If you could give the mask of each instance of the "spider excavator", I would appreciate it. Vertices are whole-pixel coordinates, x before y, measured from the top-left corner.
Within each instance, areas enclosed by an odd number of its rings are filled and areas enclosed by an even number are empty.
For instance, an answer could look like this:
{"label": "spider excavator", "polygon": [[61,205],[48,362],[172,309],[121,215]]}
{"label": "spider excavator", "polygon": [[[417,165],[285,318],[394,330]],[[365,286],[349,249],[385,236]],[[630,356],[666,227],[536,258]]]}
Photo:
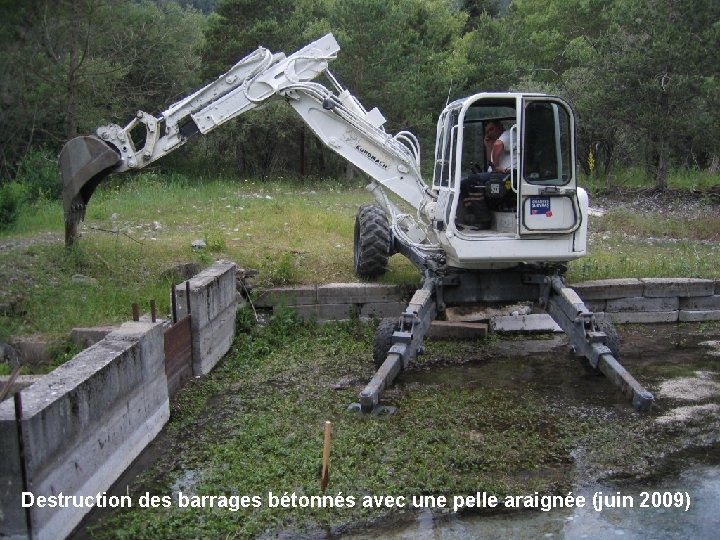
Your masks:
{"label": "spider excavator", "polygon": [[[365,413],[381,411],[381,394],[421,351],[431,323],[449,307],[528,301],[549,314],[565,333],[578,356],[594,370],[602,373],[641,411],[649,410],[654,398],[618,361],[617,335],[609,321],[591,312],[564,278],[567,263],[586,254],[589,200],[586,191],[577,185],[574,110],[562,98],[538,93],[482,92],[448,103],[438,118],[432,182],[422,179],[418,138],[409,132],[388,133],[383,127],[385,119],[377,107],[368,111],[350,91],[342,87],[327,68],[340,49],[333,35],[328,34],[288,56],[259,47],[218,78],[155,116],[140,110],[126,127],[112,124],[99,127],[94,135],[71,138],[58,156],[63,185],[66,243],[72,244],[96,186],[109,175],[141,169],[182,146],[191,136],[207,133],[238,116],[274,100],[285,100],[301,117],[323,143],[371,178],[368,188],[376,201],[360,206],[355,221],[353,259],[355,273],[366,280],[382,276],[393,253],[405,256],[420,271],[421,283],[401,315],[380,322],[374,344],[375,374],[360,394],[356,408]],[[501,171],[493,166],[484,131],[491,122],[505,130],[510,165]],[[314,80],[322,74],[328,79],[328,86]]]}

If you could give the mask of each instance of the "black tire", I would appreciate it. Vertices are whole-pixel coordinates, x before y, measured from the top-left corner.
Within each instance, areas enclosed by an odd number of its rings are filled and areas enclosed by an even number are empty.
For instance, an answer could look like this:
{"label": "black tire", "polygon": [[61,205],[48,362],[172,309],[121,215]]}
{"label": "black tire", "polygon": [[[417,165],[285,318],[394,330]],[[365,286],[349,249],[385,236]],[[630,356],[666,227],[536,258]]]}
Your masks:
{"label": "black tire", "polygon": [[392,336],[397,328],[398,322],[398,318],[383,318],[379,325],[375,334],[373,349],[373,360],[376,370],[379,369],[384,362],[392,345]]}
{"label": "black tire", "polygon": [[363,278],[376,278],[382,276],[387,270],[388,261],[391,254],[392,242],[392,236],[390,227],[387,217],[382,209],[372,203],[360,207],[356,216],[354,235],[354,270],[357,276]]}
{"label": "black tire", "polygon": [[598,321],[598,329],[606,334],[607,338],[605,345],[610,349],[614,357],[618,360],[620,349],[620,338],[612,322],[608,318],[604,318]]}

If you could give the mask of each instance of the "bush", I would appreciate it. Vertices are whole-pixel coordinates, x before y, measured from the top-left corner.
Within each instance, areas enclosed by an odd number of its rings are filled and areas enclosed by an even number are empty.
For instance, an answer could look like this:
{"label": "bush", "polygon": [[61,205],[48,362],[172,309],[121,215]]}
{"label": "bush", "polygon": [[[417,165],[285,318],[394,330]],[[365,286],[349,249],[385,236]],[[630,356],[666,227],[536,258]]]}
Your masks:
{"label": "bush", "polygon": [[18,167],[15,181],[25,186],[31,203],[39,199],[59,199],[62,195],[62,188],[59,171],[57,163],[57,156],[46,148],[32,149],[25,157]]}
{"label": "bush", "polygon": [[7,229],[16,220],[21,207],[26,202],[28,197],[27,192],[27,188],[23,185],[17,182],[11,182],[0,186],[0,231]]}

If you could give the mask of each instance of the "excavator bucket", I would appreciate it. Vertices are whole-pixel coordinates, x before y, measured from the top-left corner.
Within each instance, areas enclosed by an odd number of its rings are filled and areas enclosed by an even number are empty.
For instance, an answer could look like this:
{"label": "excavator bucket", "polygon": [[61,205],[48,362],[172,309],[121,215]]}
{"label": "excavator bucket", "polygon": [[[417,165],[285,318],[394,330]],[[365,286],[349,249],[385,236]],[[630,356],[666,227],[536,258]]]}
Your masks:
{"label": "excavator bucket", "polygon": [[59,155],[59,165],[63,186],[63,198],[65,222],[65,240],[66,246],[70,246],[76,237],[77,225],[84,219],[86,206],[98,184],[111,173],[113,169],[121,160],[117,151],[97,137],[93,136],[80,136],[67,141]]}

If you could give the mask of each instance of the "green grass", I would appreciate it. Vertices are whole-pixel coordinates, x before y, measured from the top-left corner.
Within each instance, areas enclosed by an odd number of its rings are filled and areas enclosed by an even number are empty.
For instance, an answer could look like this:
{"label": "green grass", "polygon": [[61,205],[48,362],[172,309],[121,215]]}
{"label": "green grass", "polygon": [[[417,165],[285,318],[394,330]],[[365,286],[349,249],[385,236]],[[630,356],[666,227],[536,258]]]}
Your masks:
{"label": "green grass", "polygon": [[[71,251],[64,249],[62,209],[59,201],[40,200],[23,209],[15,226],[0,235],[0,243],[18,243],[18,249],[4,249],[0,263],[0,304],[12,306],[0,318],[0,338],[37,333],[66,337],[72,327],[108,324],[128,319],[132,302],[140,302],[145,312],[150,299],[155,299],[161,314],[169,312],[169,288],[175,277],[168,271],[178,263],[197,262],[205,265],[222,258],[235,261],[242,267],[259,269],[259,285],[357,281],[352,270],[353,219],[359,205],[373,200],[361,181],[302,180],[263,182],[250,180],[189,178],[179,174],[145,173],[115,178],[101,185],[90,202],[79,242]],[[569,265],[570,282],[617,277],[719,277],[717,240],[720,235],[720,220],[717,215],[698,216],[688,220],[658,215],[646,216],[612,208],[603,218],[591,218],[588,256]],[[382,278],[382,282],[415,285],[420,280],[416,269],[398,254],[391,259],[389,272]],[[207,242],[207,250],[195,253],[190,244],[197,239]],[[75,274],[95,279],[93,286],[76,282]]]}
{"label": "green grass", "polygon": [[[175,496],[173,508],[137,508],[108,517],[93,530],[98,538],[168,539],[273,537],[284,530],[293,538],[305,531],[339,529],[346,525],[399,514],[400,510],[362,508],[361,501],[365,495],[442,495],[473,494],[482,491],[499,496],[533,493],[565,494],[576,487],[572,451],[582,447],[584,471],[603,471],[642,478],[651,473],[667,451],[701,435],[658,430],[652,418],[607,405],[608,382],[591,376],[592,394],[580,398],[558,394],[557,390],[539,388],[523,379],[529,368],[516,358],[494,354],[486,367],[495,377],[479,384],[442,377],[442,360],[464,358],[477,368],[483,366],[482,343],[427,341],[428,352],[413,364],[413,374],[432,369],[435,378],[390,388],[383,400],[399,407],[394,417],[365,417],[346,411],[347,404],[357,400],[358,381],[366,382],[372,374],[371,345],[375,326],[351,322],[319,326],[300,323],[290,312],[282,312],[265,327],[251,325],[252,313],[241,310],[238,335],[230,353],[212,374],[189,384],[172,403],[171,421],[158,449],[158,460],[128,488],[135,498],[144,493]],[[333,421],[330,483],[325,495],[354,496],[355,508],[268,508],[267,493],[321,496],[319,484],[323,423]],[[178,509],[176,489],[187,495],[248,495],[262,498],[259,509]],[[583,380],[583,370],[560,352],[540,363],[557,362],[552,384],[572,386]],[[194,480],[187,485],[172,485],[188,470]],[[343,380],[356,381],[344,386],[336,383]]]}
{"label": "green grass", "polygon": [[[13,229],[0,235],[0,242],[25,242],[22,248],[7,251],[0,263],[0,277],[6,285],[0,293],[0,302],[13,303],[13,315],[0,316],[0,340],[13,335],[38,333],[65,336],[75,326],[91,326],[128,320],[132,303],[140,302],[146,312],[150,298],[156,300],[160,313],[169,313],[170,285],[178,280],[168,270],[180,263],[196,261],[206,266],[217,259],[231,259],[245,268],[258,268],[260,284],[318,283],[354,281],[352,254],[354,216],[358,206],[373,199],[360,183],[316,182],[264,182],[229,180],[192,181],[184,177],[147,173],[102,184],[90,202],[79,240],[71,251],[64,249],[62,208],[59,202],[41,201],[23,209]],[[400,257],[394,257],[384,281],[390,283],[417,283],[416,269]],[[190,246],[195,239],[206,241],[206,251],[194,252]],[[90,286],[72,280],[77,274],[97,280]]]}
{"label": "green grass", "polygon": [[[604,190],[609,188],[634,189],[652,189],[655,184],[655,179],[649,176],[645,170],[640,168],[614,169],[609,176],[583,176],[580,183],[591,191]],[[706,170],[697,170],[677,169],[668,172],[667,189],[694,190],[705,190],[720,185],[720,173]]]}

